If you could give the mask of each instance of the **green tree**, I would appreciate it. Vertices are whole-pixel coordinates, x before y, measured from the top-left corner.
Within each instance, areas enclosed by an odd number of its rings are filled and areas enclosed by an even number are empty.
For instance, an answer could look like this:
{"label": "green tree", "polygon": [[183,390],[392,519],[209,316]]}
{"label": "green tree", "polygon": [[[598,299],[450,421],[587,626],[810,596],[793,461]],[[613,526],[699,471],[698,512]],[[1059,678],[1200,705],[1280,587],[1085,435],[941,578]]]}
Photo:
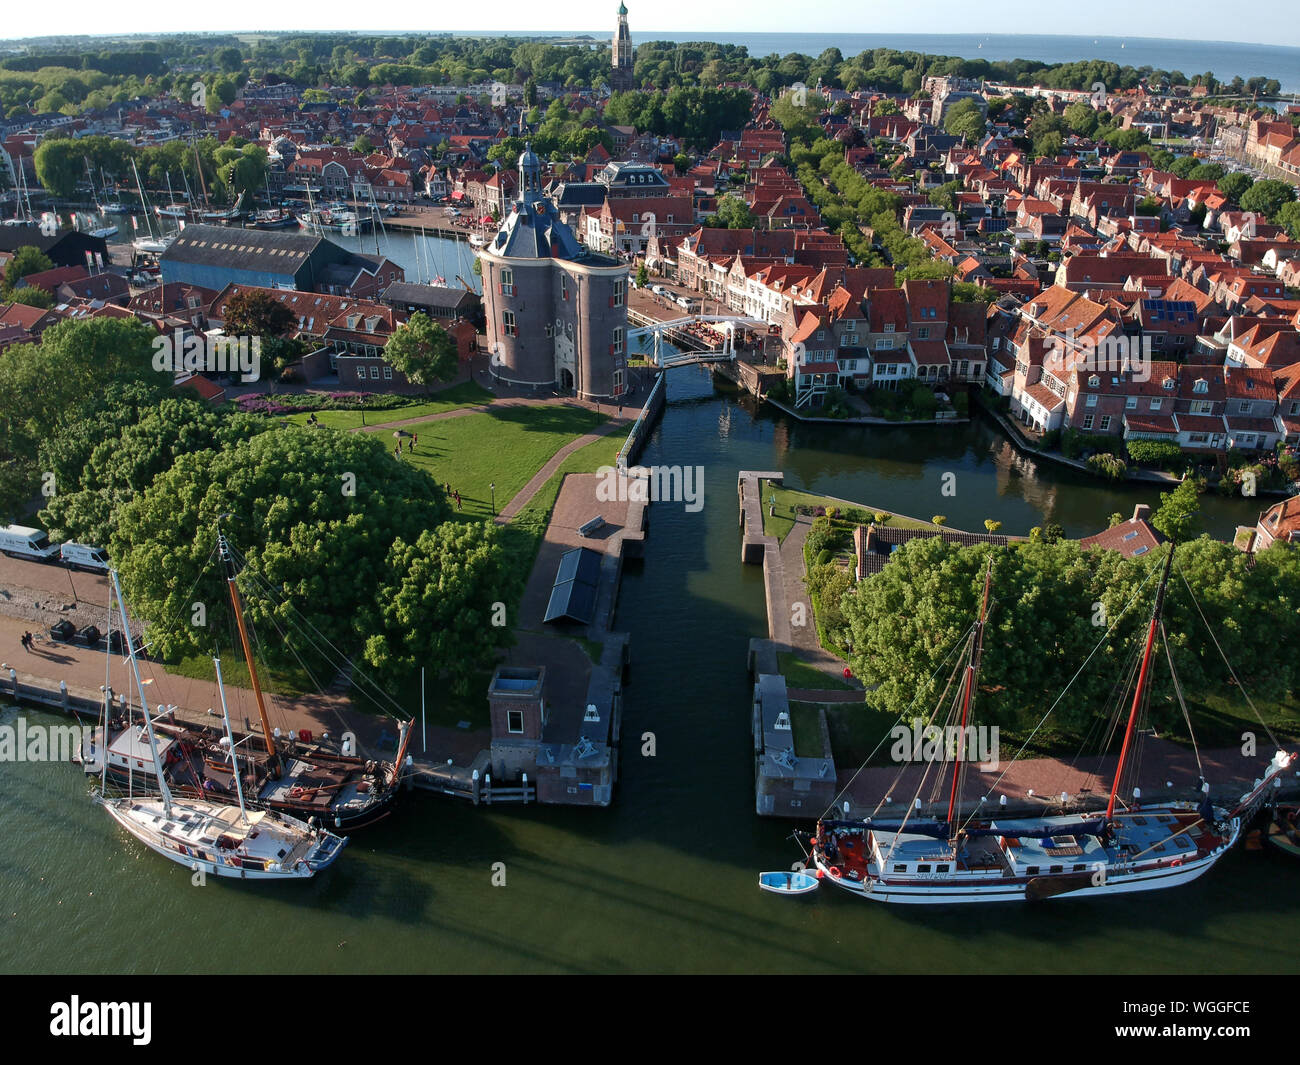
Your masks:
{"label": "green tree", "polygon": [[734,194],[728,193],[718,201],[717,218],[720,225],[730,229],[738,229],[751,228],[756,225],[756,218],[743,199]]}
{"label": "green tree", "polygon": [[954,135],[961,136],[967,145],[973,145],[984,137],[987,127],[987,122],[977,102],[972,99],[963,99],[953,106],[945,115],[943,121],[945,131]]}
{"label": "green tree", "polygon": [[395,680],[426,666],[434,676],[445,675],[457,691],[466,691],[474,675],[492,664],[498,648],[508,643],[510,628],[493,624],[493,603],[505,600],[508,578],[500,530],[494,523],[446,522],[434,529],[422,531],[414,541],[396,540],[389,551],[370,627],[372,633],[365,642],[365,659],[385,677]]}
{"label": "green tree", "polygon": [[[393,457],[378,437],[286,425],[225,447],[178,454],[169,469],[118,510],[109,546],[135,611],[148,620],[151,645],[163,657],[210,653],[214,643],[230,639],[225,577],[213,563],[217,521],[223,514],[227,535],[248,564],[239,581],[253,625],[277,634],[261,646],[271,664],[294,662],[300,656],[319,669],[318,646],[326,639],[347,655],[358,651],[370,634],[365,621],[378,597],[386,594],[389,550],[397,539],[415,542],[422,531],[438,526],[446,511],[440,490],[424,472]],[[194,626],[193,602],[207,604],[206,626]],[[305,629],[300,618],[305,615],[315,632]]]}
{"label": "green tree", "polygon": [[46,138],[37,146],[33,158],[37,179],[46,190],[56,197],[67,198],[73,196],[78,182],[84,177],[85,165],[82,153],[72,139],[64,138]]}
{"label": "green tree", "polygon": [[369,155],[373,148],[372,144],[368,136],[362,134],[355,139],[352,146],[352,150],[361,155]]}
{"label": "green tree", "polygon": [[43,525],[55,537],[102,545],[109,541],[117,509],[148,488],[157,475],[170,469],[180,455],[228,446],[269,429],[272,423],[259,416],[218,412],[197,399],[172,394],[158,401],[152,392],[118,386],[110,390],[103,405],[89,417],[69,424],[66,420],[40,445],[40,468],[53,473],[58,490],[40,514]]}
{"label": "green tree", "polygon": [[1177,543],[1187,542],[1196,536],[1200,526],[1199,486],[1193,478],[1187,477],[1172,491],[1160,493],[1161,504],[1151,519],[1152,525],[1167,538]]}
{"label": "green tree", "polygon": [[1286,182],[1273,179],[1264,179],[1256,182],[1242,194],[1239,202],[1242,210],[1251,211],[1271,220],[1286,204],[1295,201],[1296,189]]}
{"label": "green tree", "polygon": [[287,336],[297,326],[297,318],[281,301],[263,290],[248,289],[235,294],[226,303],[224,322],[226,335],[235,336],[259,337],[263,340]]}
{"label": "green tree", "polygon": [[[39,343],[14,345],[0,355],[0,458],[4,464],[0,514],[12,516],[19,505],[35,496],[41,484],[36,458],[41,444],[59,431],[60,426],[85,420],[103,400],[104,393],[115,385],[137,384],[145,393],[157,395],[172,382],[152,369],[154,331],[135,319],[100,318],[63,321],[42,332]],[[57,478],[52,487],[59,491]]]}
{"label": "green tree", "polygon": [[20,280],[28,275],[53,269],[53,261],[35,246],[24,245],[19,247],[4,268],[3,281],[0,287],[7,299]]}
{"label": "green tree", "polygon": [[396,329],[385,346],[384,357],[395,369],[402,373],[413,383],[430,388],[437,382],[444,382],[452,380],[458,371],[458,356],[455,341],[447,331],[422,312],[415,312],[407,322]]}

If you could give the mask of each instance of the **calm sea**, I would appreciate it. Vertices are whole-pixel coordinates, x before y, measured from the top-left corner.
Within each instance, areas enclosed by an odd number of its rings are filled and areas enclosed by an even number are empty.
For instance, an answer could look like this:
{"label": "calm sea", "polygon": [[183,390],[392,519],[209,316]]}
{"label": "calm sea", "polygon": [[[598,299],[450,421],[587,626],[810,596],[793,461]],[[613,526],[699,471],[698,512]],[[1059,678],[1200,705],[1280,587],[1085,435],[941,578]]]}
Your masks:
{"label": "calm sea", "polygon": [[[1098,58],[1136,67],[1147,66],[1164,71],[1181,71],[1189,76],[1210,71],[1221,80],[1259,76],[1277,79],[1286,93],[1300,93],[1300,48],[1218,41],[1052,35],[966,34],[756,33],[668,33],[638,32],[633,25],[633,44],[662,40],[677,42],[708,41],[745,46],[753,57],[796,52],[815,57],[829,47],[838,47],[847,58],[878,47],[991,61],[1023,59],[1052,63]],[[608,31],[573,31],[604,40]]]}

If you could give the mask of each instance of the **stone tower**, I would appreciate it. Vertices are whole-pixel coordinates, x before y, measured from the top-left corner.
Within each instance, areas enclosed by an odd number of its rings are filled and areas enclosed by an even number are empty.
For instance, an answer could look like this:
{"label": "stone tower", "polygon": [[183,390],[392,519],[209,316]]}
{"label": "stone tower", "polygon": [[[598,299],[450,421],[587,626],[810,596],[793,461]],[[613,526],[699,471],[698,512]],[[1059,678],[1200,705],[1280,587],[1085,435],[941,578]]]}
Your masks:
{"label": "stone tower", "polygon": [[529,147],[519,157],[518,197],[492,241],[479,253],[492,373],[496,379],[515,386],[536,389],[559,389],[589,400],[619,400],[626,390],[628,264],[592,251],[580,244],[542,188],[541,163]]}
{"label": "stone tower", "polygon": [[625,91],[633,88],[633,50],[627,18],[628,13],[625,4],[620,3],[618,10],[618,21],[612,44],[612,60],[611,87],[613,91]]}

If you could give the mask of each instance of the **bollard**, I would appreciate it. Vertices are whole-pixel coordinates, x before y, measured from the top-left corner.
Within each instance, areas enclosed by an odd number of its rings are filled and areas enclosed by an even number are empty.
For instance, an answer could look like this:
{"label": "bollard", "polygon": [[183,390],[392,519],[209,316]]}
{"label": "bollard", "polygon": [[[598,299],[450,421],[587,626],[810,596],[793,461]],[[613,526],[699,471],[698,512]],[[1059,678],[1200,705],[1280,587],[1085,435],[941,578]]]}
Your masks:
{"label": "bollard", "polygon": [[476,769],[472,771],[471,779],[472,785],[472,801],[475,806],[479,805],[479,771]]}
{"label": "bollard", "polygon": [[528,780],[526,772],[522,773],[522,800],[525,805],[528,800],[527,792]]}
{"label": "bollard", "polygon": [[16,702],[18,698],[18,684],[15,669],[11,667],[9,670],[9,674],[11,683],[11,692]]}
{"label": "bollard", "polygon": [[69,713],[69,704],[68,687],[66,681],[60,680],[60,696],[62,709],[65,713]]}

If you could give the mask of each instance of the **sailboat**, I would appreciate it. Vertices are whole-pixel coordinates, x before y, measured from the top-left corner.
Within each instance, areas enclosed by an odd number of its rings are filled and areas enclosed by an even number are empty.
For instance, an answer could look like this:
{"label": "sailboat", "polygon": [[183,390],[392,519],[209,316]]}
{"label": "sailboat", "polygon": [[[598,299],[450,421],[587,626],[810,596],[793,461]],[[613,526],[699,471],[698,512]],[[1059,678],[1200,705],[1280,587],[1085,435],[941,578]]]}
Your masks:
{"label": "sailboat", "polygon": [[224,781],[233,774],[244,777],[250,806],[315,819],[340,831],[351,831],[385,818],[400,789],[401,775],[411,737],[411,721],[404,721],[398,726],[397,751],[393,761],[370,760],[315,744],[282,737],[271,725],[251,646],[231,547],[225,536],[218,531],[218,552],[226,569],[228,591],[262,729],[260,735],[240,738],[237,747],[256,738],[262,750],[244,756],[245,767],[235,774],[235,763],[219,738],[194,726],[162,726],[167,736],[181,744],[172,765],[183,777],[190,778],[190,752],[201,759],[208,779]]}
{"label": "sailboat", "polygon": [[[1208,784],[1203,784],[1201,803],[1179,802],[1142,805],[1136,788],[1132,802],[1117,810],[1121,782],[1134,757],[1136,724],[1148,692],[1151,663],[1174,551],[1171,543],[1157,590],[1116,771],[1104,813],[1000,818],[960,818],[961,746],[958,742],[946,818],[942,820],[909,819],[920,799],[902,820],[820,820],[811,839],[810,858],[820,877],[863,898],[900,904],[946,904],[1038,900],[1063,896],[1100,896],[1161,889],[1188,883],[1209,871],[1237,841],[1242,829],[1282,773],[1294,762],[1296,754],[1278,751],[1265,772],[1229,811],[1212,806]],[[971,720],[992,577],[991,559],[986,572],[980,617],[973,628],[964,675],[953,707],[960,706],[961,737]]]}
{"label": "sailboat", "polygon": [[[247,809],[238,773],[235,777],[237,805],[206,799],[174,798],[159,760],[153,721],[146,703],[143,707],[145,728],[158,796],[110,796],[105,777],[95,798],[118,825],[151,850],[198,873],[238,879],[306,879],[335,862],[347,840],[325,830],[277,812]],[[219,660],[214,658],[227,742],[233,747]],[[124,630],[129,633],[126,608],[115,570],[110,575]],[[144,691],[134,647],[127,640],[128,656],[137,691]]]}
{"label": "sailboat", "polygon": [[[132,243],[133,252],[137,255],[156,257],[165,252],[175,238],[176,234],[165,237],[160,234],[155,238],[150,218],[149,206],[135,160],[132,165],[143,210],[143,215],[147,229],[147,236],[134,239]],[[138,231],[138,224],[133,217],[133,225]]]}

